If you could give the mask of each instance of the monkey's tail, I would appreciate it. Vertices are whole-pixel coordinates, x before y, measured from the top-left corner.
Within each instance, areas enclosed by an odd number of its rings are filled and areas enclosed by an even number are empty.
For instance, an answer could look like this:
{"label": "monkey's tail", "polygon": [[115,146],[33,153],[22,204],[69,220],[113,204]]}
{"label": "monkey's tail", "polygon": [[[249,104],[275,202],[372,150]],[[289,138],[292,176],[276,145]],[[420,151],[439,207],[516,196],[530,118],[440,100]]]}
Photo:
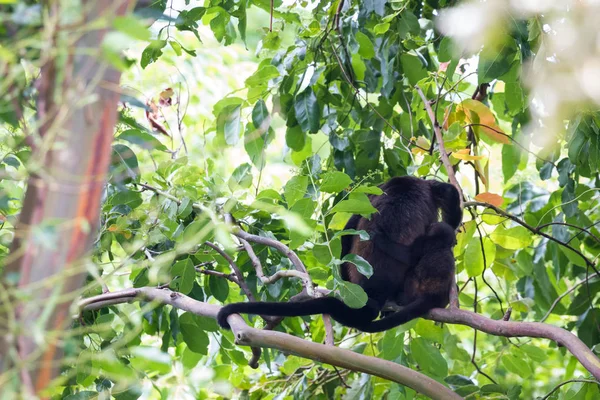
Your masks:
{"label": "monkey's tail", "polygon": [[429,297],[421,297],[405,306],[399,311],[383,318],[372,322],[367,326],[359,328],[361,330],[365,332],[372,333],[385,331],[392,328],[405,323],[411,320],[422,316],[432,309],[436,307],[436,300]]}
{"label": "monkey's tail", "polygon": [[318,314],[330,314],[333,319],[347,326],[358,328],[370,322],[377,316],[379,309],[373,301],[369,299],[367,305],[360,309],[354,309],[349,307],[340,300],[333,297],[324,297],[305,301],[284,303],[282,302],[257,302],[235,303],[229,304],[221,308],[217,316],[218,323],[222,328],[230,329],[227,319],[229,315],[239,313],[254,314],[285,317],[290,316],[306,316]]}

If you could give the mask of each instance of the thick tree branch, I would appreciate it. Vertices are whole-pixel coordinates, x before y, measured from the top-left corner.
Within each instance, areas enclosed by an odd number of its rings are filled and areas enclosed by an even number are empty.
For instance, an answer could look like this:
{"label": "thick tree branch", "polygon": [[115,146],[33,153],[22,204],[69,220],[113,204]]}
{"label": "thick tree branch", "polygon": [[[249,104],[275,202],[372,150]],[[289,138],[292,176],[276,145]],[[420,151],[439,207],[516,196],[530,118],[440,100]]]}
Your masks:
{"label": "thick tree branch", "polygon": [[[462,399],[456,393],[434,380],[420,373],[393,362],[363,355],[333,346],[324,345],[311,342],[280,332],[260,330],[248,326],[239,315],[233,314],[228,319],[233,331],[237,344],[255,347],[265,347],[275,349],[317,361],[352,370],[363,372],[390,380],[409,387],[435,400]],[[117,305],[118,295],[122,295],[122,303],[138,300],[154,301],[160,304],[167,304],[182,310],[206,317],[215,318],[220,308],[219,306],[198,301],[179,293],[168,290],[149,287],[145,287],[108,293],[83,300],[80,305],[84,310],[98,309],[97,304],[102,304],[108,300]]]}
{"label": "thick tree branch", "polygon": [[[233,315],[228,318],[239,344],[273,348],[311,359],[354,370],[365,372],[401,383],[428,395],[423,386],[415,387],[412,378],[421,380],[401,369],[388,370],[388,363],[381,360],[356,354],[348,355],[345,350],[309,342],[283,333],[258,330],[247,326],[239,316]],[[495,336],[545,338],[565,347],[595,378],[600,379],[600,361],[592,351],[574,334],[562,328],[539,322],[522,322],[494,320],[467,310],[438,308],[431,311],[426,318],[439,322],[464,325]],[[111,305],[130,302],[141,299],[157,301],[162,304],[168,304],[180,309],[204,316],[215,318],[220,308],[219,306],[196,301],[182,294],[165,289],[144,287],[103,294],[82,300],[79,305],[82,310],[95,310],[109,303]],[[450,399],[455,397],[430,397]]]}
{"label": "thick tree branch", "polygon": [[506,337],[522,337],[543,338],[552,340],[558,344],[563,346],[577,358],[580,362],[595,378],[600,379],[600,361],[592,351],[576,336],[572,333],[564,329],[544,323],[536,322],[523,322],[496,320],[491,319],[467,310],[453,309],[434,309],[429,313],[428,318],[435,321],[440,322],[465,325],[489,334]]}

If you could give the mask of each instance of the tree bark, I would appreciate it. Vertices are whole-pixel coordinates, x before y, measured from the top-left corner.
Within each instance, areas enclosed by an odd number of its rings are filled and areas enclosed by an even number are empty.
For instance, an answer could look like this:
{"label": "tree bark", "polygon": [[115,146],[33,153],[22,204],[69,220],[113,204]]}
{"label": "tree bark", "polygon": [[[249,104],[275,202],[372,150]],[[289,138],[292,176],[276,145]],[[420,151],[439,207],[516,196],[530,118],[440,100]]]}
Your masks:
{"label": "tree bark", "polygon": [[[29,392],[38,392],[58,375],[62,353],[59,343],[60,336],[71,320],[69,309],[83,286],[86,274],[84,257],[90,248],[98,226],[101,200],[112,152],[111,147],[120,95],[118,88],[121,73],[103,59],[100,47],[116,16],[125,15],[132,7],[134,0],[88,0],[81,3],[79,30],[68,32],[60,30],[61,1],[48,2],[44,27],[50,31],[52,54],[47,54],[38,79],[37,120],[37,135],[29,141],[34,144],[30,165],[31,173],[7,264],[0,282],[8,296],[0,296],[0,346],[0,372],[17,371],[24,386]],[[90,30],[92,21],[101,25]]]}

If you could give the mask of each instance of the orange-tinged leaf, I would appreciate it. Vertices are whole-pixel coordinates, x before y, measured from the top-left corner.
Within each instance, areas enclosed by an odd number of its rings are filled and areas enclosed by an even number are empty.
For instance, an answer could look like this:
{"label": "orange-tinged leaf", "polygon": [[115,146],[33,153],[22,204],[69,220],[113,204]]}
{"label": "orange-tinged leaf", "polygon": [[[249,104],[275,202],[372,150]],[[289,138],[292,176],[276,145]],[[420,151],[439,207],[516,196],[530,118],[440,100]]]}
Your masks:
{"label": "orange-tinged leaf", "polygon": [[174,93],[174,91],[172,88],[168,88],[160,92],[160,96],[162,99],[166,99],[172,97]]}
{"label": "orange-tinged leaf", "polygon": [[465,114],[465,119],[468,124],[478,124],[473,127],[479,127],[484,134],[494,141],[504,144],[511,144],[511,143],[508,137],[497,124],[493,113],[487,106],[478,100],[470,99],[466,99],[457,106],[457,112],[462,109]]}
{"label": "orange-tinged leaf", "polygon": [[115,224],[110,225],[107,229],[110,232],[117,232],[119,231],[119,227]]}
{"label": "orange-tinged leaf", "polygon": [[479,193],[476,197],[475,195],[475,200],[483,202],[499,207],[502,205],[504,200],[502,196],[492,193],[489,192]]}
{"label": "orange-tinged leaf", "polygon": [[470,149],[466,148],[468,149],[462,149],[451,154],[451,156],[457,159],[463,160],[467,161],[482,160],[486,158],[485,156],[475,155],[470,155]]}

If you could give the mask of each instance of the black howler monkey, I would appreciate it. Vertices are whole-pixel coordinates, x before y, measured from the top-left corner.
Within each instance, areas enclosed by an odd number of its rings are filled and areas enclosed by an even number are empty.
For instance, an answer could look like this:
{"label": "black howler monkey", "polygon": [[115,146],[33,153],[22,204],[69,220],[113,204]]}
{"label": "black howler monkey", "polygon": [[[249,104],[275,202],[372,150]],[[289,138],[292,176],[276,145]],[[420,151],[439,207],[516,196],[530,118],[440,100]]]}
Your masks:
{"label": "black howler monkey", "polygon": [[[378,211],[369,219],[356,215],[351,217],[345,228],[363,230],[370,234],[369,241],[361,241],[357,235],[342,237],[342,257],[350,253],[360,255],[373,266],[373,274],[369,279],[362,275],[352,263],[344,263],[341,267],[341,275],[344,280],[360,285],[368,295],[368,303],[360,309],[351,308],[335,297],[325,297],[299,302],[257,302],[235,303],[224,306],[219,312],[217,318],[219,325],[224,328],[230,328],[226,318],[233,313],[248,313],[273,316],[304,316],[316,314],[329,314],[333,319],[346,326],[356,328],[365,332],[381,332],[423,315],[433,308],[447,305],[454,267],[454,257],[451,249],[455,241],[454,231],[463,220],[458,191],[450,184],[406,176],[393,178],[380,186],[384,194],[370,196],[371,203]],[[375,321],[387,300],[394,300],[404,307],[399,311]],[[442,210],[442,222],[438,222],[438,210]]]}

